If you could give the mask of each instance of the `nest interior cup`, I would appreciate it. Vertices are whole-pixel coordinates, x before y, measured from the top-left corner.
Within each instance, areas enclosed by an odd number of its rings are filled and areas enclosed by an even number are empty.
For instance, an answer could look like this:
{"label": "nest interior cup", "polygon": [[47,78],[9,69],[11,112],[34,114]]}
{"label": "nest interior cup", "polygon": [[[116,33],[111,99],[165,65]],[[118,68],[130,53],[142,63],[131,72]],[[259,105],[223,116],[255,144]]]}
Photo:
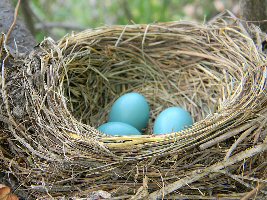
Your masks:
{"label": "nest interior cup", "polygon": [[[110,197],[140,199],[158,199],[164,194],[166,198],[201,198],[205,196],[216,197],[220,196],[241,198],[260,184],[266,182],[266,121],[267,113],[266,82],[266,57],[259,46],[266,37],[257,27],[250,27],[248,33],[236,19],[228,16],[216,18],[212,23],[200,24],[189,22],[175,22],[146,25],[134,25],[102,27],[67,36],[56,42],[49,38],[45,39],[38,47],[25,58],[9,58],[14,67],[7,68],[2,81],[0,108],[0,137],[1,170],[7,174],[11,174],[18,185],[16,192],[20,195],[29,198],[72,197]],[[94,128],[105,122],[112,104],[121,95],[131,91],[140,93],[146,97],[151,107],[151,118],[145,135],[137,137],[113,137],[104,135]],[[191,128],[162,136],[151,136],[153,123],[157,115],[164,109],[171,106],[181,106],[190,112],[195,122]],[[267,192],[262,189],[258,195],[263,197]]]}
{"label": "nest interior cup", "polygon": [[[163,28],[160,25],[113,27],[115,30],[103,32],[99,30],[95,32],[84,32],[72,38],[63,39],[62,46],[68,43],[68,47],[64,48],[64,53],[69,54],[63,62],[67,63],[63,87],[65,96],[68,98],[69,108],[77,119],[92,126],[98,126],[106,121],[108,112],[116,99],[123,94],[132,91],[141,93],[148,99],[152,111],[151,115],[152,117],[147,133],[151,133],[151,125],[157,115],[164,109],[171,106],[181,106],[188,110],[196,121],[200,121],[209,115],[223,108],[223,102],[230,97],[235,90],[240,77],[232,65],[226,61],[219,63],[225,59],[211,55],[212,48],[208,45],[204,48],[202,43],[206,42],[207,35],[200,36],[200,38],[194,38],[194,31],[198,31],[196,27],[192,27],[187,30],[179,31],[179,27],[175,28],[170,24],[169,27]],[[79,50],[75,49],[80,47],[76,41],[76,37],[85,37],[83,42],[89,42],[88,46]],[[225,86],[231,82],[230,88]],[[206,58],[210,55],[210,61]],[[75,52],[70,55],[71,51]]]}

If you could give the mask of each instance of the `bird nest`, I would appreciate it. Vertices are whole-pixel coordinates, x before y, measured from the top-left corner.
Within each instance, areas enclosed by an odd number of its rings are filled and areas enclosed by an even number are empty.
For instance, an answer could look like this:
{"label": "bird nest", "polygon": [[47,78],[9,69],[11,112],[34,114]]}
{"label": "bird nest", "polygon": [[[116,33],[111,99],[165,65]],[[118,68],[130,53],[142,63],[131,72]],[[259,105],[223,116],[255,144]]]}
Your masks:
{"label": "bird nest", "polygon": [[[234,199],[255,197],[260,199],[267,195],[267,191],[264,187],[267,181],[267,129],[266,125],[267,109],[266,83],[267,79],[266,56],[262,51],[262,32],[255,26],[245,30],[238,20],[223,15],[206,24],[183,22],[160,23],[147,25],[132,25],[103,27],[69,35],[56,42],[49,38],[45,39],[28,56],[16,56],[11,54],[5,46],[5,35],[2,35],[1,56],[2,65],[0,111],[0,161],[3,180],[21,197],[32,199],[57,198],[102,198],[125,199],[213,199],[217,198]],[[112,104],[118,97],[127,92],[138,92],[146,97],[151,107],[151,117],[148,128],[142,136],[123,136],[113,137],[100,133],[95,127],[107,121],[107,116]],[[181,106],[190,112],[195,122],[193,126],[180,132],[162,135],[152,135],[151,127],[158,113],[169,106]]]}

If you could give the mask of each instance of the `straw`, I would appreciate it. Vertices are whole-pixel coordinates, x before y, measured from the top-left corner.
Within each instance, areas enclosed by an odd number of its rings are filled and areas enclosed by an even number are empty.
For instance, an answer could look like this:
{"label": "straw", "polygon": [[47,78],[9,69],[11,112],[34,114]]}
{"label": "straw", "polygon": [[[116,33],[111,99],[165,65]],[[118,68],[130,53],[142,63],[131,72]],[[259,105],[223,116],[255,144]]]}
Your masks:
{"label": "straw", "polygon": [[[48,37],[26,57],[13,58],[6,48],[1,47],[2,68],[0,110],[0,155],[1,170],[6,174],[5,181],[16,183],[15,193],[28,199],[61,198],[87,198],[107,192],[115,199],[158,199],[162,198],[213,199],[221,197],[227,199],[239,199],[243,197],[254,195],[255,199],[261,199],[267,195],[266,184],[267,165],[266,161],[267,141],[266,121],[267,113],[266,80],[266,56],[254,42],[256,36],[257,45],[263,34],[255,26],[245,31],[236,18],[224,14],[208,24],[201,24],[190,22],[173,22],[153,24],[102,27],[66,36],[56,43]],[[112,137],[99,132],[96,128],[107,121],[110,109],[116,98],[128,92],[139,92],[146,97],[151,107],[151,115],[148,128],[142,136],[125,137]],[[164,109],[171,106],[180,106],[189,111],[194,119],[194,125],[181,132],[155,136],[152,129],[155,118]],[[7,68],[7,61],[12,66]]]}

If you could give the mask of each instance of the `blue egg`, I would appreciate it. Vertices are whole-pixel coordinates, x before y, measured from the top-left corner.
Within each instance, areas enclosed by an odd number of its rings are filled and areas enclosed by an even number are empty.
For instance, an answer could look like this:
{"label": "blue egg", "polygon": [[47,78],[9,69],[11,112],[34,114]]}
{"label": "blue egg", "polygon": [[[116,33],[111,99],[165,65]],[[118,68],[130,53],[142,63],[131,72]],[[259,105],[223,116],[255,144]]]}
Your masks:
{"label": "blue egg", "polygon": [[111,109],[109,116],[109,122],[121,122],[126,123],[134,127],[140,131],[147,127],[148,122],[150,113],[150,109],[147,101],[145,97],[138,93],[127,93],[117,99],[114,103]]}
{"label": "blue egg", "polygon": [[156,119],[154,123],[154,127],[153,130],[154,134],[165,134],[174,132],[178,132],[192,125],[193,124],[193,120],[189,112],[188,112],[182,108],[178,107],[170,107],[161,112]]}
{"label": "blue egg", "polygon": [[109,122],[104,124],[103,124],[97,128],[100,131],[106,134],[111,135],[125,136],[134,135],[140,135],[141,133],[135,128],[130,125],[120,122]]}

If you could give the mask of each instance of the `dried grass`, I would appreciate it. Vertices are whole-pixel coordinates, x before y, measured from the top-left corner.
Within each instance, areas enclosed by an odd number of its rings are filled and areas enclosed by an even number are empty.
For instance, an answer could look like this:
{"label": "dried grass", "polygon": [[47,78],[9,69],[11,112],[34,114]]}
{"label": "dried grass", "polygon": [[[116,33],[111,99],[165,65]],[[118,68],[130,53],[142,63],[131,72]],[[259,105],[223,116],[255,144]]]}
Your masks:
{"label": "dried grass", "polygon": [[[251,194],[260,199],[267,195],[266,184],[267,164],[266,160],[267,144],[267,131],[266,126],[267,108],[266,85],[266,56],[262,51],[260,45],[265,36],[254,26],[247,33],[237,19],[222,15],[206,25],[189,22],[175,22],[145,25],[134,25],[103,27],[67,36],[56,43],[48,37],[29,56],[13,58],[8,52],[3,41],[1,54],[2,68],[0,110],[0,156],[1,169],[6,174],[6,180],[10,182],[10,175],[19,184],[15,192],[28,198],[77,197],[89,197],[93,191],[103,190],[108,192],[116,199],[153,199],[165,197],[171,199],[183,198],[190,199],[239,199]],[[152,109],[150,125],[142,137],[110,137],[102,134],[94,128],[105,122],[112,103],[121,95],[130,91],[140,92],[147,98]],[[195,121],[193,126],[181,132],[158,136],[151,135],[151,127],[156,116],[165,108],[174,105],[179,105],[190,111]],[[11,68],[5,67],[7,62],[13,63]]]}

